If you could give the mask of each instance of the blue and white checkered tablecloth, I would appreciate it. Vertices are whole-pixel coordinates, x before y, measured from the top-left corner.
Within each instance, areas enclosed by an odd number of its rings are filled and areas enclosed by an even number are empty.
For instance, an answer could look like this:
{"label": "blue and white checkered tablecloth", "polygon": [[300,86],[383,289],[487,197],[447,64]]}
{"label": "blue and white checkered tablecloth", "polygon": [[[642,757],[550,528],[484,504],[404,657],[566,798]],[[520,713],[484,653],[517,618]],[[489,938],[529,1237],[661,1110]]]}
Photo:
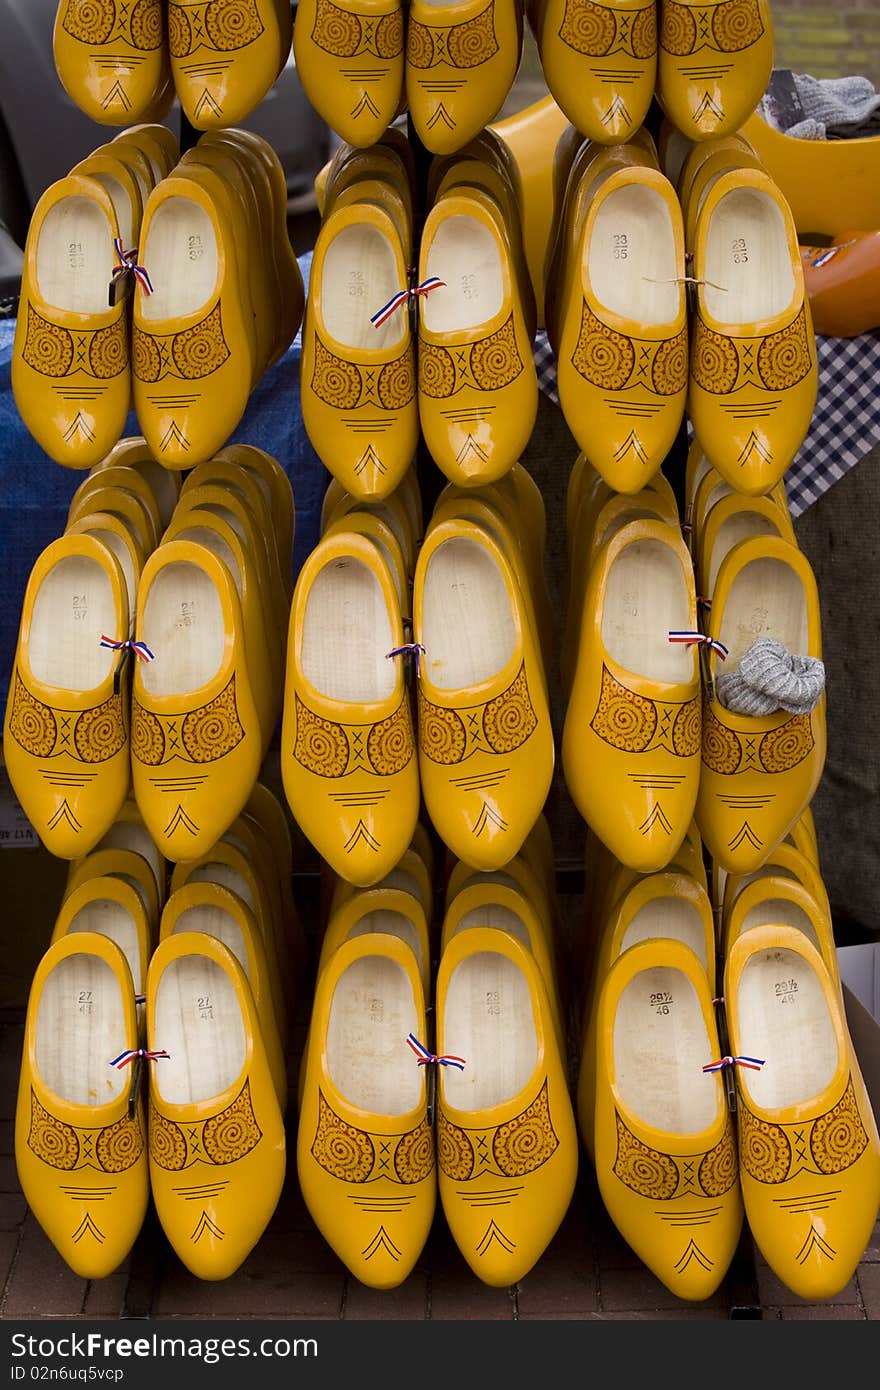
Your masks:
{"label": "blue and white checkered tablecloth", "polygon": [[[819,378],[817,403],[809,431],[796,457],[784,476],[790,513],[796,518],[813,504],[880,442],[880,329],[849,339],[816,336]],[[535,343],[535,358],[540,389],[558,405],[556,362],[545,332],[539,331]]]}

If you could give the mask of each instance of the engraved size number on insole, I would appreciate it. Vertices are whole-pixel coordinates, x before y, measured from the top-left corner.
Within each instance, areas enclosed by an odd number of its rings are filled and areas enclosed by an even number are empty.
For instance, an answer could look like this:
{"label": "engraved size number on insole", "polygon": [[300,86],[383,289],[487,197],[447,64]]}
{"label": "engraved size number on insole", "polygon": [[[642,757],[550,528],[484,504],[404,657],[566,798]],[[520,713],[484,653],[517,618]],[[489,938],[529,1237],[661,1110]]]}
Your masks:
{"label": "engraved size number on insole", "polygon": [[72,597],[72,616],[75,621],[81,621],[87,618],[88,614],[88,598],[87,594],[74,594]]}
{"label": "engraved size number on insole", "polygon": [[674,1003],[674,997],[669,991],[656,991],[649,994],[649,1007],[657,1014],[663,1016],[668,1016]]}
{"label": "engraved size number on insole", "polygon": [[731,240],[731,254],[734,264],[743,264],[749,261],[748,245],[746,239],[742,237],[738,237]]}

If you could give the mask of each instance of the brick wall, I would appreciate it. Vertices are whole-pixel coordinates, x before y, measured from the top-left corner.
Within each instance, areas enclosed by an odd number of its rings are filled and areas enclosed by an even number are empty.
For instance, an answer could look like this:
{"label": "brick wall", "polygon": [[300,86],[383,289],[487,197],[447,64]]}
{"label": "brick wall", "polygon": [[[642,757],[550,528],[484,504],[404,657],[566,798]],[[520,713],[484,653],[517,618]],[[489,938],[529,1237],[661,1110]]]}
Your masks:
{"label": "brick wall", "polygon": [[880,91],[880,0],[771,0],[775,39],[775,66],[820,78],[856,75],[868,77]]}

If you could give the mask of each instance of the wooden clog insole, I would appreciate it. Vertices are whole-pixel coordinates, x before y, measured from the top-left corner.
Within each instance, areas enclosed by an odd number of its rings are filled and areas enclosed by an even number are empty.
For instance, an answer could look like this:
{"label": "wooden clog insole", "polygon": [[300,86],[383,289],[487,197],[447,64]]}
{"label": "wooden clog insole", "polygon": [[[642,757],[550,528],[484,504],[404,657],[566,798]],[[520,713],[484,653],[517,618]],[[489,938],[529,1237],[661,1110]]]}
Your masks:
{"label": "wooden clog insole", "polygon": [[104,171],[92,171],[87,175],[103,186],[113,203],[119,234],[126,250],[136,245],[133,226],[133,211],[131,199],[121,182],[112,175]]}
{"label": "wooden clog insole", "polygon": [[680,941],[694,951],[704,968],[708,968],[706,934],[699,913],[694,905],[688,901],[672,896],[658,896],[645,903],[635,914],[625,929],[620,942],[619,954],[632,945],[644,941],[654,939],[668,939]]}
{"label": "wooden clog insole", "polygon": [[140,673],[145,689],[153,696],[174,696],[199,691],[217,675],[223,659],[225,646],[225,628],[221,598],[210,576],[199,566],[189,561],[175,561],[157,571],[148,591],[143,612],[142,638],[155,656],[154,661],[141,663]]}
{"label": "wooden clog insole", "polygon": [[260,912],[252,886],[236,868],[221,861],[213,861],[194,865],[185,876],[185,881],[216,883],[237,894],[245,903],[247,907],[259,917]]}
{"label": "wooden clog insole", "polygon": [[38,1004],[36,1027],[36,1064],[39,1075],[49,1090],[71,1103],[86,1106],[100,1106],[108,1103],[120,1095],[131,1082],[127,1071],[118,1071],[109,1065],[127,1046],[122,996],[120,983],[112,968],[99,957],[85,953],[65,958],[52,969],[45,981]]}
{"label": "wooden clog insole", "polygon": [[114,941],[123,951],[131,971],[135,994],[143,994],[145,982],[142,977],[140,945],[136,923],[124,904],[111,899],[96,898],[84,904],[68,924],[65,934],[88,931],[103,935]]}
{"label": "wooden clog insole", "polygon": [[603,199],[597,211],[589,239],[588,270],[591,294],[608,310],[638,324],[659,325],[674,323],[678,318],[682,289],[675,279],[683,273],[677,262],[674,230],[668,205],[660,193],[644,185],[635,184],[616,188]]}
{"label": "wooden clog insole", "polygon": [[753,560],[743,567],[734,578],[725,601],[721,620],[719,638],[728,650],[728,657],[718,666],[726,673],[737,668],[744,653],[759,636],[780,640],[791,654],[808,655],[808,628],[806,596],[800,576],[783,561],[768,557]]}
{"label": "wooden clog insole", "polygon": [[419,1024],[411,982],[399,962],[379,955],[368,955],[352,962],[339,978],[334,989],[328,1018],[325,1051],[329,1075],[337,1089],[349,1103],[373,1114],[394,1115],[410,1113],[418,1103],[422,1090],[421,1070],[405,1039],[411,1031],[418,1036]]}
{"label": "wooden clog insole", "polygon": [[394,644],[391,622],[385,595],[377,577],[369,567],[353,556],[340,555],[327,563],[316,576],[307,596],[302,628],[301,667],[306,680],[326,698],[351,703],[383,702],[392,694],[396,678],[395,661],[386,659]]}
{"label": "wooden clog insole", "polygon": [[475,218],[461,214],[453,214],[440,223],[430,245],[426,261],[426,277],[437,276],[444,284],[424,297],[422,304],[425,328],[432,333],[451,333],[472,331],[493,320],[501,311],[504,301],[504,280],[499,243],[488,227]]}
{"label": "wooden clog insole", "polygon": [[738,1079],[759,1108],[789,1108],[808,1101],[823,1092],[834,1077],[838,1062],[837,1040],[821,984],[810,964],[795,951],[773,947],[756,953],[747,960],[739,982],[737,995],[738,1035],[737,1053],[765,1060],[766,1064],[760,1071],[742,1071]]}
{"label": "wooden clog insole", "polygon": [[766,899],[752,907],[744,916],[741,931],[744,932],[754,927],[764,925],[785,925],[801,930],[820,954],[822,950],[816,930],[807,913],[798,904],[783,898],[774,897]]}
{"label": "wooden clog insole", "polygon": [[192,542],[204,546],[220,559],[229,570],[240,598],[243,594],[243,577],[235,554],[224,538],[215,530],[208,526],[194,525],[174,531],[173,538]]}
{"label": "wooden clog insole", "polygon": [[442,1068],[441,1084],[449,1105],[468,1112],[491,1109],[517,1095],[533,1077],[538,1060],[538,1041],[528,981],[515,962],[497,952],[480,950],[462,960],[453,970],[446,992],[442,1030],[444,1051],[465,1059],[464,1071],[451,1067]]}
{"label": "wooden clog insole", "polygon": [[160,202],[150,220],[145,241],[140,250],[140,259],[151,279],[153,294],[140,296],[140,312],[146,321],[155,321],[185,318],[201,309],[209,309],[216,293],[219,259],[215,230],[209,215],[198,203],[184,196],[173,196]]}
{"label": "wooden clog insole", "polygon": [[78,533],[93,537],[109,549],[119,564],[125,579],[129,613],[133,617],[136,608],[137,590],[137,577],[131,552],[122,537],[115,532],[104,528],[99,524],[82,526]]}
{"label": "wooden clog insole", "polygon": [[398,513],[385,502],[368,502],[355,499],[341,498],[329,511],[327,521],[328,526],[332,520],[345,517],[349,511],[361,511],[374,514],[389,526],[400,547],[408,574],[412,576],[415,560],[413,540],[408,528]]}
{"label": "wooden clog insole", "polygon": [[185,909],[177,918],[172,928],[172,934],[190,931],[201,932],[220,940],[235,956],[249,980],[251,979],[249,960],[243,931],[232,915],[219,905],[204,903]]}
{"label": "wooden clog insole", "polygon": [[466,689],[494,678],[510,661],[516,648],[517,628],[506,583],[491,553],[477,541],[462,537],[443,542],[430,556],[423,587],[422,641],[426,648],[425,660],[433,684],[441,689]]}
{"label": "wooden clog insole", "polygon": [[62,199],[49,210],[40,228],[36,252],[36,280],[40,295],[48,305],[70,312],[106,316],[108,312],[108,298],[115,258],[112,226],[101,207],[88,197],[74,195]]}
{"label": "wooden clog insole", "polygon": [[782,536],[784,521],[776,524],[773,519],[759,512],[744,509],[730,516],[718,527],[709,562],[706,587],[707,596],[712,594],[720,564],[731,548],[740,541],[763,535]]}
{"label": "wooden clog insole", "polygon": [[160,900],[164,903],[165,895],[166,864],[165,859],[146,827],[136,820],[118,820],[108,830],[95,847],[96,851],[119,848],[140,854],[149,864],[153,872]]}
{"label": "wooden clog insole", "polygon": [[31,617],[27,656],[33,676],[44,684],[73,692],[91,691],[106,681],[119,659],[118,653],[100,645],[103,634],[115,639],[126,638],[128,633],[116,633],[117,619],[110,577],[101,565],[91,557],[71,555],[56,562],[45,576],[36,594]]}
{"label": "wooden clog insole", "polygon": [[503,904],[493,903],[486,903],[464,913],[454,929],[453,935],[457,935],[463,931],[474,928],[495,928],[503,931],[511,937],[519,941],[529,950],[533,950],[533,944],[529,930],[522,918],[515,912]]}
{"label": "wooden clog insole", "polygon": [[167,1103],[184,1105],[208,1100],[229,1088],[240,1076],[246,1057],[246,1036],[244,1020],[233,983],[220,965],[207,956],[187,955],[171,961],[162,973],[156,991],[152,1047],[169,1051],[171,1057],[155,1063],[154,1079],[160,1095]]}
{"label": "wooden clog insole", "polygon": [[610,657],[626,670],[648,679],[669,682],[688,682],[693,676],[693,648],[668,642],[668,631],[692,629],[693,622],[683,568],[677,554],[668,545],[653,539],[635,540],[623,548],[613,562],[607,576],[602,621],[602,640]]}
{"label": "wooden clog insole", "polygon": [[395,936],[406,943],[413,951],[421,973],[425,964],[422,944],[414,923],[401,912],[382,908],[364,914],[351,928],[347,933],[346,940],[375,933],[382,933]]}
{"label": "wooden clog insole", "polygon": [[751,883],[770,876],[787,878],[798,882],[796,875],[786,868],[769,862],[756,870],[749,873],[735,876],[727,874],[724,884],[723,910],[726,916],[741,891]]}
{"label": "wooden clog insole", "polygon": [[717,1060],[693,982],[677,968],[657,966],[639,972],[621,992],[613,1024],[613,1062],[616,1087],[624,1104],[644,1123],[668,1134],[700,1134],[716,1120],[718,1099],[713,1075],[701,1073],[705,1064]]}
{"label": "wooden clog insole", "polygon": [[702,289],[708,313],[719,323],[734,326],[773,318],[784,312],[791,304],[795,289],[795,284],[784,218],[775,201],[763,190],[745,187],[725,193],[712,212],[707,230],[705,252],[705,278],[708,283]]}
{"label": "wooden clog insole", "polygon": [[406,288],[391,244],[380,229],[367,222],[344,227],[331,241],[325,253],[321,278],[321,316],[327,332],[338,344],[359,350],[386,351],[402,343],[407,331],[406,306],[397,310],[378,328],[371,323],[371,317],[400,291]]}

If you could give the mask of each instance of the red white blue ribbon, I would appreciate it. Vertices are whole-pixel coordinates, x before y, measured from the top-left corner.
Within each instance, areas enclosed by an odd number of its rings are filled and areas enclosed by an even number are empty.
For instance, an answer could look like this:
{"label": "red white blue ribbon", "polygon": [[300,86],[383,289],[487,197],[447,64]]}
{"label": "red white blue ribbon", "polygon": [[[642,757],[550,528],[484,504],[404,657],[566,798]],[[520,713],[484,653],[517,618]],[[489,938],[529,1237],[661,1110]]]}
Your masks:
{"label": "red white blue ribbon", "polygon": [[117,237],[113,243],[117,258],[117,263],[113,270],[113,280],[124,274],[132,273],[147,295],[151,295],[154,291],[150,278],[145,268],[137,263],[138,247],[125,251],[122,239]]}
{"label": "red white blue ribbon", "polygon": [[100,646],[114,650],[133,650],[139,659],[149,662],[154,660],[155,656],[144,642],[131,639],[116,640],[102,634]]}
{"label": "red white blue ribbon", "polygon": [[668,631],[668,639],[670,643],[693,645],[694,644],[704,645],[713,650],[724,660],[728,654],[728,648],[719,641],[703,633],[695,631]]}
{"label": "red white blue ribbon", "polygon": [[164,1050],[150,1050],[142,1048],[125,1050],[109,1063],[116,1069],[121,1070],[137,1059],[152,1061],[171,1058],[171,1054]]}
{"label": "red white blue ribbon", "polygon": [[386,659],[392,658],[399,655],[403,656],[412,655],[414,658],[415,670],[416,677],[420,676],[420,657],[425,654],[425,647],[419,643],[408,643],[394,648],[386,654]]}
{"label": "red white blue ribbon", "polygon": [[399,291],[380,309],[371,318],[371,323],[376,327],[382,326],[398,308],[411,299],[426,295],[436,288],[445,287],[447,283],[432,275],[416,286]]}
{"label": "red white blue ribbon", "polygon": [[760,1059],[744,1056],[733,1056],[727,1055],[703,1067],[702,1072],[707,1073],[717,1072],[731,1066],[740,1066],[747,1069],[760,1070],[765,1063],[764,1059]]}
{"label": "red white blue ribbon", "polygon": [[428,1065],[435,1064],[445,1066],[452,1066],[462,1071],[466,1064],[464,1059],[450,1055],[442,1055],[432,1054],[413,1034],[409,1033],[406,1040],[411,1049],[417,1057],[419,1065]]}

